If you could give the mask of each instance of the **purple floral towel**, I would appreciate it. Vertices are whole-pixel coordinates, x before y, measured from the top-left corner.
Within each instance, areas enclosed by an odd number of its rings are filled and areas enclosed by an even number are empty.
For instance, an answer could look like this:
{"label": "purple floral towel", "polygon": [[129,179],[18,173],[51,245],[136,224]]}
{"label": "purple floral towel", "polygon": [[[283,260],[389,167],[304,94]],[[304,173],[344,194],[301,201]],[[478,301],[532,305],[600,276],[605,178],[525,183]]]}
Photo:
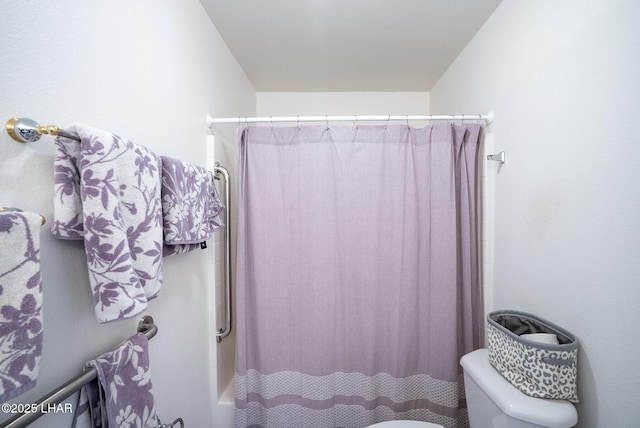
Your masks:
{"label": "purple floral towel", "polygon": [[0,387],[0,402],[4,402],[29,390],[35,386],[38,373],[42,347],[42,286],[39,255],[41,218],[36,213],[8,212],[0,212]]}
{"label": "purple floral towel", "polygon": [[84,239],[91,288],[93,293],[96,315],[101,323],[135,316],[146,308],[148,299],[155,297],[161,288],[162,236],[160,189],[160,159],[147,148],[110,133],[82,125],[73,125],[66,131],[80,135],[81,143],[61,136],[56,139],[54,216],[51,232],[60,239]]}
{"label": "purple floral towel", "polygon": [[87,363],[87,367],[95,367],[98,373],[97,379],[82,388],[72,427],[83,428],[99,427],[104,428],[116,428],[125,427],[138,428],[157,427],[158,423],[156,416],[149,366],[148,349],[148,339],[144,334],[139,333],[120,345],[114,350],[106,353],[98,358]]}
{"label": "purple floral towel", "polygon": [[198,248],[199,244],[209,239],[212,234],[224,225],[219,216],[224,207],[219,197],[215,186],[213,173],[197,166],[167,157],[162,157],[162,203],[164,234],[164,241],[167,246],[178,246],[178,248],[165,250],[165,255],[174,254],[183,250]]}

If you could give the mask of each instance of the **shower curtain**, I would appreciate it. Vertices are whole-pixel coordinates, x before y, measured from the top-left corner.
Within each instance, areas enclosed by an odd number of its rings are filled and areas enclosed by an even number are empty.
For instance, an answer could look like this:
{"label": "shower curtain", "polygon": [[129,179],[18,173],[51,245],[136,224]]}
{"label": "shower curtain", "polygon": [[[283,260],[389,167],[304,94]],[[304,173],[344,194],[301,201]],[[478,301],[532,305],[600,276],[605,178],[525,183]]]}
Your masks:
{"label": "shower curtain", "polygon": [[443,123],[417,129],[406,125],[250,127],[241,132],[237,272],[237,337],[235,406],[236,427],[313,428],[345,427],[358,428],[386,420],[411,419],[437,423],[449,428],[468,425],[459,357],[481,346],[483,324],[478,248],[479,192],[477,172],[478,150],[483,130],[481,126]]}

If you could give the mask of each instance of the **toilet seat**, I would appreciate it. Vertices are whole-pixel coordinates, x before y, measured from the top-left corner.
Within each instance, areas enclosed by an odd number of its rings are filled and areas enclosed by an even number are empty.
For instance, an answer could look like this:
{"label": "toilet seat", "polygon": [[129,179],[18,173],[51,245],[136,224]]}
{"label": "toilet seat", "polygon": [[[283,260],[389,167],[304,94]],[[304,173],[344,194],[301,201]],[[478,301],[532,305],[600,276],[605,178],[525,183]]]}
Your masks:
{"label": "toilet seat", "polygon": [[371,425],[366,428],[443,428],[441,425],[425,422],[409,420],[396,420],[394,421],[390,421],[382,422]]}

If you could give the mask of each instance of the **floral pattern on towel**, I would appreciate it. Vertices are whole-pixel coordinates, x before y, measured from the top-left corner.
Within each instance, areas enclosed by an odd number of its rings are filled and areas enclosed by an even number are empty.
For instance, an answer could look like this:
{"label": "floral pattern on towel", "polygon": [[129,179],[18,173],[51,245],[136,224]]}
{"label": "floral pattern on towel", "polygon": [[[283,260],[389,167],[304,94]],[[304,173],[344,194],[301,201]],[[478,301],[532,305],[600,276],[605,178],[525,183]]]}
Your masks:
{"label": "floral pattern on towel", "polygon": [[[198,166],[167,157],[162,157],[162,201],[164,240],[166,246],[178,246],[173,251],[173,255],[200,247],[188,244],[199,244],[209,239],[214,232],[223,227],[223,223],[219,216],[224,207],[219,197],[215,186],[213,173]],[[173,250],[165,248],[165,256]]]}
{"label": "floral pattern on towel", "polygon": [[93,295],[96,314],[99,321],[104,322],[133,317],[146,309],[147,301],[159,292],[161,284],[162,236],[160,190],[160,159],[148,149],[116,135],[82,125],[75,125],[75,132],[82,138],[80,143],[60,136],[56,141],[54,219],[51,232],[60,239],[84,239],[90,284]]}
{"label": "floral pattern on towel", "polygon": [[81,389],[77,411],[74,417],[74,427],[131,428],[138,428],[157,427],[157,421],[149,367],[148,348],[148,339],[144,334],[140,333],[124,342],[117,348],[87,363],[88,367],[95,367],[98,373],[97,379]]}
{"label": "floral pattern on towel", "polygon": [[29,390],[35,386],[38,373],[42,349],[42,283],[40,271],[39,229],[41,225],[39,215],[31,213],[4,212],[0,214],[0,387],[0,402],[4,402]]}

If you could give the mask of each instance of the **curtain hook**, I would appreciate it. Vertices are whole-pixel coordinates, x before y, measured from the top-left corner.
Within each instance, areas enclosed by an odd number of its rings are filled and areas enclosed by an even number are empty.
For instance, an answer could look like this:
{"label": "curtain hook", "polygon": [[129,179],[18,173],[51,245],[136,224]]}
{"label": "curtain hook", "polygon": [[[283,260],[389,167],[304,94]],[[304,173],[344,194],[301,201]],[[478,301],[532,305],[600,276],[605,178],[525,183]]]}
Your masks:
{"label": "curtain hook", "polygon": [[388,116],[384,129],[387,130],[388,125],[390,121],[391,116],[389,113]]}
{"label": "curtain hook", "polygon": [[407,128],[410,128],[409,121],[409,117],[410,116],[406,115],[406,122]]}
{"label": "curtain hook", "polygon": [[301,116],[297,115],[297,129],[300,130],[300,117]]}
{"label": "curtain hook", "polygon": [[271,131],[273,131],[273,120],[271,115],[270,118]]}
{"label": "curtain hook", "polygon": [[325,115],[326,129],[329,130],[329,124],[328,117],[329,116]]}
{"label": "curtain hook", "polygon": [[357,135],[359,131],[359,127],[357,115],[354,115],[355,119],[355,131],[353,139],[353,142],[355,142]]}

